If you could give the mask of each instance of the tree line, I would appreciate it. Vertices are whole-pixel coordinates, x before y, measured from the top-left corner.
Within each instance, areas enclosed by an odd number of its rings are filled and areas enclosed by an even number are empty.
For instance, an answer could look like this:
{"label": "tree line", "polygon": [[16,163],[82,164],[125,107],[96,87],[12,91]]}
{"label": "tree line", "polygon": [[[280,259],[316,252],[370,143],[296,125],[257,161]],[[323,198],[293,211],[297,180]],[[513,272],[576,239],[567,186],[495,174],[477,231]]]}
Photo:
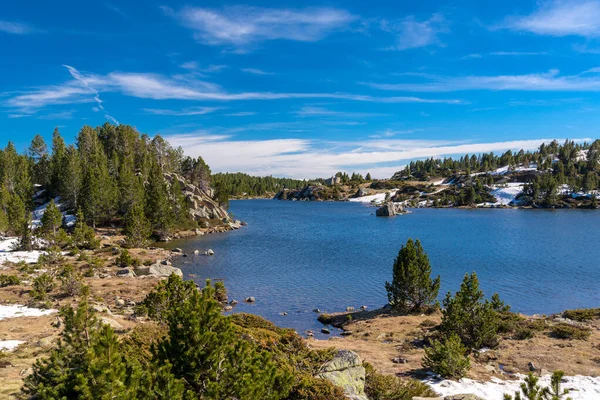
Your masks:
{"label": "tree line", "polygon": [[67,145],[58,129],[54,130],[50,147],[39,134],[34,137],[26,153],[20,154],[11,141],[0,152],[0,231],[21,236],[28,225],[31,212],[34,208],[34,195],[48,200],[59,196],[64,208],[75,211],[79,210],[86,222],[93,227],[121,224],[125,221],[141,220],[143,226],[156,233],[163,233],[177,227],[192,225],[181,188],[178,183],[169,185],[164,178],[164,174],[173,173],[183,176],[189,182],[206,190],[210,184],[210,169],[200,156],[196,159],[184,155],[182,148],[173,147],[159,135],[151,138],[128,125],[114,125],[107,123],[95,128],[84,125],[78,133],[74,144]]}

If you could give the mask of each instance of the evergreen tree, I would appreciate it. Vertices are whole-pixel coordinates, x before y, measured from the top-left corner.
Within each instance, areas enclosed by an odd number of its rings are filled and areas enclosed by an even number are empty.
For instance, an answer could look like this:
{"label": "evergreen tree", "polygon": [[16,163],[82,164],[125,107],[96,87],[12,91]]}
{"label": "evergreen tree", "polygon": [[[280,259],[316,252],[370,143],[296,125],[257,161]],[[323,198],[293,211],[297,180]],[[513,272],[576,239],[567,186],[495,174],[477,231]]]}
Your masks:
{"label": "evergreen tree", "polygon": [[434,340],[430,347],[425,347],[425,355],[422,363],[424,367],[430,369],[434,372],[446,378],[450,378],[459,379],[465,376],[470,367],[470,362],[466,349],[457,335],[453,334],[441,341]]}
{"label": "evergreen tree", "polygon": [[57,230],[61,227],[62,223],[63,216],[59,209],[52,199],[48,204],[41,219],[41,227],[42,231],[50,237],[53,242],[57,234]]}
{"label": "evergreen tree", "polygon": [[126,236],[126,245],[133,248],[139,247],[143,247],[146,245],[151,234],[151,227],[144,213],[143,206],[139,203],[135,203],[128,211],[125,217],[124,233]]}
{"label": "evergreen tree", "polygon": [[371,174],[369,173],[368,172],[365,178],[366,181],[372,181]]}
{"label": "evergreen tree", "polygon": [[408,239],[406,245],[401,247],[393,266],[393,278],[392,283],[386,282],[386,288],[389,302],[395,310],[405,313],[414,312],[421,312],[432,305],[435,301],[437,297],[440,285],[440,276],[434,279],[431,278],[431,268],[428,256],[424,251],[419,240],[414,243],[412,239]]}
{"label": "evergreen tree", "polygon": [[145,190],[145,209],[146,215],[151,224],[153,229],[157,232],[159,236],[166,235],[173,224],[173,219],[172,210],[169,203],[169,196],[167,183],[162,173],[158,163],[154,163],[151,168]]}
{"label": "evergreen tree", "polygon": [[99,245],[99,241],[100,240],[96,239],[94,229],[88,226],[85,221],[85,217],[83,211],[79,208],[76,215],[76,221],[72,236],[73,243],[76,247],[84,249],[96,249]]}
{"label": "evergreen tree", "polygon": [[62,175],[65,169],[65,164],[66,146],[64,141],[60,134],[58,128],[55,128],[53,133],[52,146],[52,154],[50,160],[50,193],[54,195],[62,194],[62,184],[70,182]]}
{"label": "evergreen tree", "polygon": [[63,166],[58,174],[60,181],[59,195],[63,198],[70,207],[76,209],[80,206],[82,186],[83,173],[79,156],[77,149],[71,145],[66,150],[62,159]]}
{"label": "evergreen tree", "polygon": [[476,350],[486,347],[495,348],[498,344],[498,316],[491,302],[484,300],[484,296],[479,287],[479,283],[476,273],[465,275],[459,291],[458,291],[453,298],[449,292],[443,302],[441,330],[448,336],[454,334],[458,335],[467,348]]}

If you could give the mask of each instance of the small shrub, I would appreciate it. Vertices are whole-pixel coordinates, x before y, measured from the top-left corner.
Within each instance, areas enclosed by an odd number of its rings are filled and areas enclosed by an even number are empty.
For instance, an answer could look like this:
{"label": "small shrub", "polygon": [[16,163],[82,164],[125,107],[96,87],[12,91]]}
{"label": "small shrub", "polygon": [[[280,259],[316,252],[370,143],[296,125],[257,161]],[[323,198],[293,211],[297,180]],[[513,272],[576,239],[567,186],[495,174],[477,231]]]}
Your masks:
{"label": "small shrub", "polygon": [[59,275],[59,279],[61,283],[61,291],[67,296],[76,296],[81,293],[82,283],[82,279],[81,274],[77,271],[73,265],[67,263],[62,269]]}
{"label": "small shrub", "polygon": [[578,340],[587,340],[591,334],[591,329],[587,328],[575,326],[564,323],[560,323],[552,328],[552,335],[557,338],[561,339]]}
{"label": "small shrub", "polygon": [[16,276],[12,275],[4,275],[0,274],[0,287],[16,286],[21,284],[21,280]]}
{"label": "small shrub", "polygon": [[514,334],[513,338],[516,340],[525,340],[530,339],[534,337],[535,331],[529,327],[525,326],[522,326],[517,328]]}
{"label": "small shrub", "polygon": [[348,321],[352,321],[353,319],[352,315],[350,314],[349,313],[346,317],[347,322]]}
{"label": "small shrub", "polygon": [[429,319],[426,319],[419,324],[420,327],[425,328],[429,328],[434,327],[438,325],[439,324],[434,321]]}
{"label": "small shrub", "polygon": [[127,249],[122,249],[119,256],[116,261],[117,265],[122,268],[124,268],[129,266],[133,264],[133,259],[129,253]]}
{"label": "small shrub", "polygon": [[44,301],[48,298],[48,293],[54,289],[55,285],[53,277],[46,273],[42,274],[33,280],[32,289],[30,294],[35,300]]}
{"label": "small shrub", "polygon": [[596,318],[600,318],[600,308],[595,308],[591,309],[580,309],[568,310],[564,311],[563,316],[565,318],[577,321],[582,322],[590,321]]}
{"label": "small shrub", "polygon": [[226,302],[228,299],[227,291],[225,286],[223,282],[221,281],[216,281],[214,285],[215,293],[215,299],[220,302]]}
{"label": "small shrub", "polygon": [[467,350],[461,341],[460,336],[453,334],[442,342],[435,340],[430,347],[425,348],[425,355],[423,359],[423,366],[444,377],[459,379],[465,376],[470,367],[470,361],[467,354]]}
{"label": "small shrub", "polygon": [[364,365],[366,370],[365,391],[368,398],[372,400],[410,400],[414,397],[435,397],[436,393],[427,385],[415,379],[403,379],[390,375],[378,374],[370,364],[366,363]]}

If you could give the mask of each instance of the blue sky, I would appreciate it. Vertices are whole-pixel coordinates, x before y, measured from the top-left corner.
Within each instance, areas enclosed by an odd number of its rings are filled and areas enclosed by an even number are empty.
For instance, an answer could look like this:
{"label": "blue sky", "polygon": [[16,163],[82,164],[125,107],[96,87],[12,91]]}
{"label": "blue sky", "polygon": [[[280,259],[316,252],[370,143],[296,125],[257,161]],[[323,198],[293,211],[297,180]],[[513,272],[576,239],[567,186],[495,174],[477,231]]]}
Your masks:
{"label": "blue sky", "polygon": [[107,121],[129,124],[150,135],[161,134],[193,156],[202,155],[215,171],[244,171],[252,174],[303,177],[327,176],[338,170],[356,171],[386,178],[414,158],[537,147],[542,140],[596,138],[600,119],[600,0],[567,0],[490,2],[474,1],[327,1],[256,1],[245,3],[221,1],[158,2],[154,1],[40,1],[0,3],[0,141],[12,140],[23,150],[36,132],[49,139],[56,125],[70,142],[84,123],[95,126]]}

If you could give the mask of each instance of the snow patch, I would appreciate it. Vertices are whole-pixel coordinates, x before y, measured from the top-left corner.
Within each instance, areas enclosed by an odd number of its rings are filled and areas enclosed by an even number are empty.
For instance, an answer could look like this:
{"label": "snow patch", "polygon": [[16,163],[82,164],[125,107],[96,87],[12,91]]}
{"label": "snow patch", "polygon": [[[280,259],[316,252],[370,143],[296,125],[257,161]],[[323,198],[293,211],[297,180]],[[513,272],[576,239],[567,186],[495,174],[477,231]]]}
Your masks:
{"label": "snow patch", "polygon": [[12,251],[18,244],[20,238],[12,237],[0,239],[0,266],[6,262],[10,262],[17,263],[21,261],[25,261],[27,263],[33,263],[37,262],[40,256],[45,253],[42,251],[37,250],[29,251]]}
{"label": "snow patch", "polygon": [[0,340],[0,351],[12,351],[16,349],[20,344],[25,343],[24,341],[16,340]]}
{"label": "snow patch", "polygon": [[355,198],[350,198],[349,200],[350,202],[367,203],[380,203],[384,202],[387,194],[388,193],[390,194],[390,198],[394,196],[397,190],[398,189],[394,189],[389,192],[381,193]]}
{"label": "snow patch", "polygon": [[[493,377],[489,382],[478,381],[465,378],[458,381],[429,379],[424,381],[437,392],[444,396],[469,393],[474,394],[487,400],[502,400],[505,393],[514,396],[515,391],[520,391],[520,384],[524,381],[525,375],[517,374],[518,380],[504,381],[498,378]],[[563,378],[562,388],[570,391],[569,396],[574,400],[595,400],[600,399],[600,377],[582,376],[578,375]],[[550,386],[550,381],[551,375],[546,375],[541,377],[539,382],[540,386]]]}
{"label": "snow patch", "polygon": [[[53,200],[55,204],[62,212],[64,222],[67,227],[71,227],[74,226],[76,218],[74,215],[69,214],[65,211],[62,211],[66,206],[61,200],[60,196],[56,196]],[[37,207],[33,212],[33,217],[31,223],[31,227],[34,229],[40,227],[42,224],[41,220],[44,214],[49,203],[49,202]]]}
{"label": "snow patch", "polygon": [[44,310],[36,308],[30,308],[26,306],[22,305],[0,305],[0,320],[17,317],[37,317],[52,314],[58,311],[54,309],[50,309]]}

